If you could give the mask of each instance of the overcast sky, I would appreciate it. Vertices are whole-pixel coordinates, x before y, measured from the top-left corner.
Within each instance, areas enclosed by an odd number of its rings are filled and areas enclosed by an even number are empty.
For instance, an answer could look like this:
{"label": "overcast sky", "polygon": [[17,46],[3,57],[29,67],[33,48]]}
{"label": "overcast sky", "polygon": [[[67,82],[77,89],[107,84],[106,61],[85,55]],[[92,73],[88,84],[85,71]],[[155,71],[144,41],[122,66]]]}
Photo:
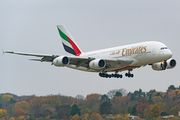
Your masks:
{"label": "overcast sky", "polygon": [[128,78],[124,75],[126,71],[122,72],[123,76],[123,79],[112,78],[108,79],[99,77],[98,73],[90,73],[71,69],[64,67],[60,68],[60,67],[51,66],[51,63],[46,63],[36,62],[28,60],[36,57],[21,56],[9,54],[0,54],[0,93],[5,93],[9,92],[18,95],[35,95],[39,96],[53,94],[60,94],[74,97],[78,94],[85,96],[92,93],[106,94],[110,90],[123,88],[130,92],[141,89],[146,92],[152,89],[165,92],[170,85],[175,85],[177,88],[180,84],[179,73],[180,49],[180,1],[178,0],[52,0],[0,0],[0,49],[10,51],[45,54],[55,54],[64,55],[66,54],[63,48],[60,37],[58,33],[56,25],[60,24],[64,24],[68,29],[78,45],[81,49],[84,52],[118,46],[140,42],[149,41],[160,41],[167,45],[169,49],[173,52],[173,58],[175,58],[177,62],[177,66],[173,69],[159,72],[160,71],[155,71],[149,66],[139,68],[133,70],[134,78]]}

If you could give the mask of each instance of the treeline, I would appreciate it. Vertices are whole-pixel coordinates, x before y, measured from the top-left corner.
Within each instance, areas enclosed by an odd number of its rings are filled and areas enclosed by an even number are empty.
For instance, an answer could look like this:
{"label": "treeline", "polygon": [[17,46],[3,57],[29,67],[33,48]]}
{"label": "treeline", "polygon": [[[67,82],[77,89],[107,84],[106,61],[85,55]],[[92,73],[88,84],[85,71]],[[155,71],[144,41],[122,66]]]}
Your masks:
{"label": "treeline", "polygon": [[[77,95],[76,97],[71,97],[59,95],[55,95],[45,96],[38,97],[34,95],[30,96],[18,96],[11,94],[0,94],[0,120],[22,120],[26,119],[31,120],[64,119],[81,120],[81,119],[85,120],[89,119],[93,120],[108,119],[116,119],[114,120],[128,119],[127,114],[139,116],[141,118],[157,118],[161,116],[171,115],[178,116],[178,112],[180,111],[180,87],[176,88],[174,85],[168,87],[167,92],[159,92],[155,90],[151,90],[148,92],[144,92],[140,89],[131,93],[130,91],[129,93],[124,89],[118,89],[109,91],[108,93],[103,95],[95,93],[94,94],[90,94],[85,97],[81,95]],[[179,119],[177,116],[173,119]]]}

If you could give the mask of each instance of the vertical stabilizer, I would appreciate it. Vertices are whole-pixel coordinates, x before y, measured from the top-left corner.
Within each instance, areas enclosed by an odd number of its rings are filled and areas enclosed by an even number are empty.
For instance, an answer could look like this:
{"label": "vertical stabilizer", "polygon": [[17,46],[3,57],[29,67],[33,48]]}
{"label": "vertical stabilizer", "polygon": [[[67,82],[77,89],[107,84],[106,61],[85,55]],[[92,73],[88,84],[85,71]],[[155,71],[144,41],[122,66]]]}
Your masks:
{"label": "vertical stabilizer", "polygon": [[57,25],[58,31],[61,37],[63,46],[65,50],[67,53],[72,55],[79,56],[82,52],[78,46],[69,32],[64,25]]}

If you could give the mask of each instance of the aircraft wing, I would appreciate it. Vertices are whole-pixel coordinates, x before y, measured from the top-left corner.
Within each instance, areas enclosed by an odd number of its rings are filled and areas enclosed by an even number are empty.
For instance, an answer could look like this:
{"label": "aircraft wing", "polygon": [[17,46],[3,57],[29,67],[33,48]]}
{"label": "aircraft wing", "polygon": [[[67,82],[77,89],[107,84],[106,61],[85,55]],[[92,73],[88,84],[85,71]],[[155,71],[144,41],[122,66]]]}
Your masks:
{"label": "aircraft wing", "polygon": [[[27,53],[18,52],[8,51],[3,51],[3,54],[6,53],[20,55],[28,56],[41,57],[41,59],[28,59],[31,60],[35,61],[48,62],[53,62],[54,59],[58,57],[59,57],[59,55],[55,55],[43,54]],[[71,56],[67,56],[70,60],[70,64],[75,65],[79,63],[80,62],[88,62],[94,58],[84,57]]]}
{"label": "aircraft wing", "polygon": [[24,53],[9,51],[3,51],[3,53],[7,53],[20,55],[29,56],[41,57],[41,59],[29,59],[34,61],[38,61],[45,62],[43,61],[48,62],[52,62],[57,56],[58,58],[58,55],[54,55],[40,54],[28,53]]}
{"label": "aircraft wing", "polygon": [[[98,58],[98,60],[99,59],[103,59],[106,63],[106,68],[120,68],[131,64],[134,60],[126,58]],[[54,55],[42,54],[26,53],[17,52],[7,51],[3,51],[3,53],[7,53],[21,55],[28,56],[41,57],[41,59],[28,59],[31,60],[35,61],[48,62],[53,62],[54,59],[60,56],[58,55]],[[93,57],[89,57],[75,56],[66,56],[68,57],[70,61],[69,64],[72,65],[76,65],[76,67],[83,66],[81,67],[89,68],[89,63],[93,60],[97,59]]]}

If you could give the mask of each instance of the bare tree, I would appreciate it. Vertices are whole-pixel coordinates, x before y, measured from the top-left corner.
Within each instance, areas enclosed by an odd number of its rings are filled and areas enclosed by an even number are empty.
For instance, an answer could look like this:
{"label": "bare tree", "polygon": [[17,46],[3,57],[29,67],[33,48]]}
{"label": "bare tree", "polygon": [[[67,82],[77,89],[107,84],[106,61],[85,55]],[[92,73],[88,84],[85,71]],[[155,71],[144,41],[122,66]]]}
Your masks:
{"label": "bare tree", "polygon": [[123,95],[121,96],[127,95],[128,92],[124,89],[122,88],[120,89],[110,90],[107,94],[110,99],[111,99],[115,96],[117,92],[119,92]]}
{"label": "bare tree", "polygon": [[86,98],[82,95],[79,94],[75,97],[79,100],[84,100]]}

